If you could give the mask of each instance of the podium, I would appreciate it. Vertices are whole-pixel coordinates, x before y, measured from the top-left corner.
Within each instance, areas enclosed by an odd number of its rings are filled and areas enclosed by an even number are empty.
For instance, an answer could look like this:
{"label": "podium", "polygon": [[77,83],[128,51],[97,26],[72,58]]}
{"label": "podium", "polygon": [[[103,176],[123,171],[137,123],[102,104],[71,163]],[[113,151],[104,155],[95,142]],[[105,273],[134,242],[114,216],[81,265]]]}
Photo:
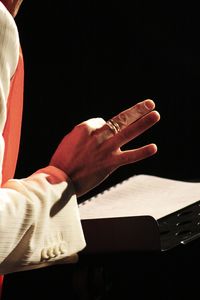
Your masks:
{"label": "podium", "polygon": [[82,220],[82,225],[84,232],[87,245],[84,251],[89,254],[129,252],[134,251],[165,251],[181,245],[185,245],[199,238],[200,236],[200,200],[194,203],[166,216],[156,220],[151,216],[139,216],[114,218],[86,219]]}
{"label": "podium", "polygon": [[[143,299],[166,300],[195,299],[198,294],[199,278],[195,275],[200,265],[200,183],[182,182],[149,176],[137,178],[133,177],[127,182],[101,194],[91,199],[81,207],[82,223],[87,245],[85,249],[80,253],[78,276],[86,279],[80,290],[80,295],[86,295],[84,299],[100,299],[104,300],[123,299]],[[132,199],[126,193],[123,199],[124,190],[131,188],[128,192]],[[150,189],[141,188],[141,182]],[[121,209],[120,202],[124,203],[125,209]],[[135,214],[129,215],[130,207]],[[116,202],[116,208],[112,204]],[[147,214],[148,210],[152,214]],[[151,206],[147,207],[149,202]]]}
{"label": "podium", "polygon": [[89,253],[105,253],[127,251],[166,251],[180,245],[186,244],[200,237],[200,182],[187,182],[158,177],[150,175],[138,175],[132,177],[89,199],[79,205],[82,225],[87,245],[85,251]]}
{"label": "podium", "polygon": [[85,282],[81,287],[78,285],[80,295],[85,295],[85,298],[80,297],[80,299],[102,299],[102,300],[133,299],[173,300],[192,299],[197,299],[199,281],[198,276],[194,275],[200,266],[200,200],[195,203],[157,220],[150,216],[143,216],[120,218],[82,220],[82,224],[87,242],[87,246],[84,251],[80,254],[79,269],[76,270],[79,278],[85,278]]}

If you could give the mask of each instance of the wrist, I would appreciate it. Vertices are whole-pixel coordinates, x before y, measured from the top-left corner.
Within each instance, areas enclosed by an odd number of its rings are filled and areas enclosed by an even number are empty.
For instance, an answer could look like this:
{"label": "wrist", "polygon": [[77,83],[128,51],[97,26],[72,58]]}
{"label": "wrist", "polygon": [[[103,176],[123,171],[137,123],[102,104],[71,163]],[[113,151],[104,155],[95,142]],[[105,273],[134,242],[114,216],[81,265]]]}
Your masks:
{"label": "wrist", "polygon": [[59,168],[52,165],[50,165],[46,167],[38,170],[35,174],[40,173],[44,173],[48,175],[48,181],[52,184],[54,184],[62,182],[68,182],[72,180],[69,177],[64,171]]}

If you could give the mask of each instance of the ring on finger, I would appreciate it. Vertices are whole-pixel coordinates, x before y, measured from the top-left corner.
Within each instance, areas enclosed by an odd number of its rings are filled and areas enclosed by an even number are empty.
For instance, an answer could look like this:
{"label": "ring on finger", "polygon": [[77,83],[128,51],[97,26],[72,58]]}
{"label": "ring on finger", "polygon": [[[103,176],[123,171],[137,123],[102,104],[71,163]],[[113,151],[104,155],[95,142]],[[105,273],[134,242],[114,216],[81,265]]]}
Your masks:
{"label": "ring on finger", "polygon": [[119,133],[121,130],[121,129],[118,123],[112,119],[108,120],[106,123],[108,126],[110,130],[111,128],[111,131],[115,134]]}

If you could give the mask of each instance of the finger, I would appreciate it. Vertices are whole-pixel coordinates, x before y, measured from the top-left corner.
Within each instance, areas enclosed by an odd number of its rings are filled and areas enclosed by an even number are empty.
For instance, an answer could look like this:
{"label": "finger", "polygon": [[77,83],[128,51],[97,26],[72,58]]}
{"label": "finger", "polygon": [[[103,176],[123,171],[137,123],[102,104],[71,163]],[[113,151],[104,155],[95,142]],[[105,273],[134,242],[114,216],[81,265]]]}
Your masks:
{"label": "finger", "polygon": [[[132,107],[128,109],[121,112],[121,113],[109,120],[115,123],[120,131],[124,129],[132,123],[133,123],[151,111],[155,108],[155,103],[151,100],[149,99],[138,103]],[[108,139],[112,137],[116,132],[112,130],[110,126],[108,126],[108,123],[104,123],[102,127],[96,130],[95,134],[96,136],[97,134],[99,143]]]}
{"label": "finger", "polygon": [[155,108],[155,103],[151,100],[149,99],[138,103],[132,107],[128,109],[123,111],[116,116],[113,117],[112,120],[119,125],[120,130],[122,130],[131,124],[145,115],[151,111]]}
{"label": "finger", "polygon": [[141,160],[145,159],[152,156],[153,155],[157,152],[157,146],[154,144],[150,144],[145,146],[144,146],[137,149],[125,151],[121,151],[121,152],[118,156],[118,162],[119,166],[125,165],[127,164],[134,163]]}
{"label": "finger", "polygon": [[118,133],[108,140],[107,141],[107,147],[112,149],[111,150],[117,149],[124,145],[144,132],[150,128],[160,120],[160,114],[156,111],[154,111],[144,116],[136,122],[135,122],[127,127],[123,130]]}

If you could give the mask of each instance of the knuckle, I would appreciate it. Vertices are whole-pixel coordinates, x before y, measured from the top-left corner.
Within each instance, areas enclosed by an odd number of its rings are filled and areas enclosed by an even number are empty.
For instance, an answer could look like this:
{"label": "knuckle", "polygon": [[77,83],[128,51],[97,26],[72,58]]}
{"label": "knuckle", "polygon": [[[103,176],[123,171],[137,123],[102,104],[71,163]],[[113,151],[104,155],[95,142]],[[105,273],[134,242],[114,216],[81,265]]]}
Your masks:
{"label": "knuckle", "polygon": [[121,113],[115,118],[113,119],[121,125],[126,126],[127,126],[128,122],[128,118],[126,114],[125,113]]}
{"label": "knuckle", "polygon": [[73,131],[76,136],[77,137],[82,138],[86,137],[85,138],[89,136],[91,132],[91,130],[89,126],[85,123],[83,123],[85,122],[81,123],[75,126],[73,130]]}
{"label": "knuckle", "polygon": [[75,131],[76,129],[78,133],[79,131],[79,134],[94,136],[95,136],[95,133],[98,134],[106,123],[104,119],[102,118],[91,118],[93,119],[89,119],[75,126]]}
{"label": "knuckle", "polygon": [[76,126],[75,128],[80,131],[88,131],[89,127],[87,123],[85,122],[83,122],[77,125]]}
{"label": "knuckle", "polygon": [[139,114],[143,114],[144,110],[144,108],[142,102],[140,102],[136,104],[135,108],[136,110]]}
{"label": "knuckle", "polygon": [[93,130],[101,128],[104,124],[105,125],[106,122],[105,121],[103,118],[93,118],[89,119],[86,121],[82,123],[85,124],[89,127],[89,128]]}

